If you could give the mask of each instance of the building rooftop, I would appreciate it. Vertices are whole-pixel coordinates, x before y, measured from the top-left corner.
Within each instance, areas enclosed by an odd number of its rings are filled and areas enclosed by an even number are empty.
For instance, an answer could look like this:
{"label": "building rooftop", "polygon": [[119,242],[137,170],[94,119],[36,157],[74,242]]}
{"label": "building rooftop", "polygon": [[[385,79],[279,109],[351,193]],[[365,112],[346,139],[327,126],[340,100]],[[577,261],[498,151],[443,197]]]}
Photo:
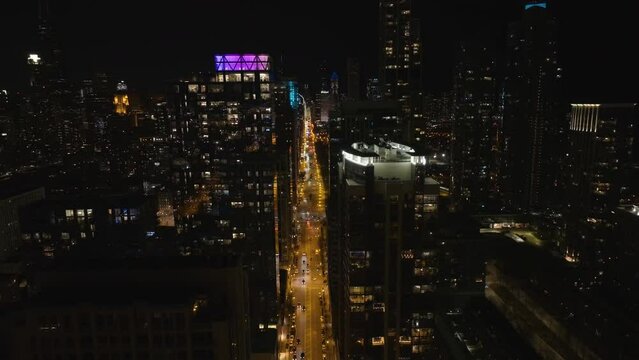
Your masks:
{"label": "building rooftop", "polygon": [[634,204],[632,205],[627,205],[618,207],[618,209],[619,209],[632,215],[639,216],[639,206]]}
{"label": "building rooftop", "polygon": [[353,143],[350,147],[343,150],[343,155],[345,159],[365,166],[377,163],[402,162],[411,162],[414,164],[426,165],[426,157],[422,155],[418,155],[414,149],[405,145],[381,139],[377,144],[370,144],[362,142]]}

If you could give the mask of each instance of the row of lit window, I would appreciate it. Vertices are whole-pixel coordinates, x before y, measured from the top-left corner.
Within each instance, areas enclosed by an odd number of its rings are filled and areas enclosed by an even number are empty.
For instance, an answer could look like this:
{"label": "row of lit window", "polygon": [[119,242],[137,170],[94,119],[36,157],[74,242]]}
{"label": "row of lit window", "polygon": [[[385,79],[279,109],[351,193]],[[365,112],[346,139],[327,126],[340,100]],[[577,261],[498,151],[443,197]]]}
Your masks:
{"label": "row of lit window", "polygon": [[[212,80],[217,83],[230,82],[256,82],[256,73],[227,73],[223,74],[221,73],[216,75]],[[203,93],[207,92],[207,87],[209,92],[214,93],[218,93],[223,92],[223,87],[218,84],[188,84],[187,89],[189,93]],[[267,73],[259,73],[258,77],[260,82],[264,83],[270,81],[270,75]]]}
{"label": "row of lit window", "polygon": [[92,217],[93,213],[93,209],[66,209],[65,212],[65,216],[69,219],[76,217],[81,218],[85,217],[85,215],[88,217]]}
{"label": "row of lit window", "polygon": [[[247,203],[240,201],[232,201],[231,203],[231,207],[234,208],[242,208],[246,206],[251,207],[260,207],[260,202],[245,202]],[[268,201],[265,201],[261,203],[264,208],[268,213],[267,209],[272,206],[272,202]]]}

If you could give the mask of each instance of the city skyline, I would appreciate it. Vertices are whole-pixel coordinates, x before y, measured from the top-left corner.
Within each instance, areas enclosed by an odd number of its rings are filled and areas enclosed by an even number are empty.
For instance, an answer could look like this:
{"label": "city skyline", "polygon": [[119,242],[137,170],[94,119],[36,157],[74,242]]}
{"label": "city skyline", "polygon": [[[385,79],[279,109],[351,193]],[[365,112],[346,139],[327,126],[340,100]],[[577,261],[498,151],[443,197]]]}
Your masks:
{"label": "city skyline", "polygon": [[[187,73],[209,68],[215,52],[260,51],[285,56],[284,69],[308,83],[324,59],[332,70],[344,75],[347,57],[356,57],[362,61],[363,79],[376,73],[377,62],[377,2],[363,5],[345,4],[336,0],[308,3],[243,1],[222,3],[191,0],[168,5],[143,1],[132,3],[127,2],[89,3],[77,0],[51,3],[51,24],[65,56],[72,78],[82,79],[94,72],[105,72],[139,89],[158,91],[168,82]],[[565,65],[566,88],[577,102],[591,101],[593,97],[607,101],[631,101],[639,96],[639,92],[633,84],[639,81],[639,71],[631,65],[639,61],[636,53],[624,50],[637,32],[632,25],[632,13],[627,2],[608,4],[583,3],[578,6],[561,1],[550,1],[554,15],[559,21],[559,42],[562,52],[561,62]],[[424,45],[424,88],[427,93],[438,93],[452,89],[455,51],[459,42],[483,33],[487,39],[494,39],[494,46],[504,53],[507,23],[519,19],[522,2],[490,0],[479,2],[457,0],[452,2],[414,2],[413,15],[421,19],[421,34]],[[37,1],[27,1],[8,5],[13,11],[3,11],[0,32],[7,47],[6,55],[0,60],[1,68],[13,67],[20,71],[0,71],[0,87],[19,89],[24,87],[24,59],[33,40],[33,29],[37,23]],[[283,20],[273,22],[272,26],[260,29],[255,25],[260,16]],[[237,29],[244,20],[249,24],[247,31]],[[216,17],[217,13],[238,15]]]}
{"label": "city skyline", "polygon": [[632,12],[611,6],[537,0],[435,1],[406,0],[283,2],[185,0],[179,3],[50,1],[33,0],[15,5],[6,21],[0,20],[0,33],[9,37],[0,67],[0,359],[133,360],[401,360],[496,359],[591,360],[639,358],[639,243],[639,96]]}

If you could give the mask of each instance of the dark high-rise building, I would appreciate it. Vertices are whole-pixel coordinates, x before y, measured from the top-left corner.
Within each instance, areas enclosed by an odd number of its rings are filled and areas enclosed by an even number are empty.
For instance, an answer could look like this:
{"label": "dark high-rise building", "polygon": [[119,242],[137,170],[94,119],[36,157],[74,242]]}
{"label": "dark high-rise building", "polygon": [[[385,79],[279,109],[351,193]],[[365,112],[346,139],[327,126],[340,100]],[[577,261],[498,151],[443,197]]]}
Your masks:
{"label": "dark high-rise building", "polygon": [[113,109],[112,98],[114,91],[114,86],[108,76],[103,73],[97,73],[90,79],[84,80],[81,88],[82,106],[84,110],[84,120],[83,129],[86,134],[87,152],[92,153],[92,157],[96,158],[103,168],[107,167],[105,156],[110,148],[109,140],[107,136],[107,126],[109,117],[113,115]]}
{"label": "dark high-rise building", "polygon": [[380,64],[379,75],[384,98],[399,101],[402,115],[402,140],[412,142],[414,137],[414,124],[421,124],[422,68],[421,60],[422,56],[420,26],[419,21],[413,18],[411,0],[379,0],[379,49]]}
{"label": "dark high-rise building", "polygon": [[557,57],[556,23],[546,2],[528,3],[524,6],[522,20],[510,24],[508,31],[507,46],[507,58],[504,87],[503,144],[504,157],[503,164],[503,190],[506,206],[518,209],[534,209],[554,205],[555,195],[559,187],[559,157],[562,152],[560,133],[565,130],[563,125],[565,118],[559,105],[560,95],[559,90],[561,71]]}
{"label": "dark high-rise building", "polygon": [[21,246],[21,225],[19,216],[21,209],[29,205],[45,198],[45,193],[44,188],[40,187],[36,188],[31,187],[23,188],[14,181],[8,180],[0,183],[0,260],[4,260],[15,253]]}
{"label": "dark high-rise building", "polygon": [[0,175],[14,169],[16,162],[16,154],[21,147],[19,143],[19,128],[17,123],[19,110],[17,94],[11,93],[5,89],[0,89]]}
{"label": "dark high-rise building", "polygon": [[631,205],[639,194],[633,186],[632,174],[639,159],[639,151],[637,144],[639,137],[639,104],[572,104],[568,134],[569,138],[566,162],[567,189],[568,201],[567,217],[569,221],[568,241],[564,250],[567,260],[578,262],[587,267],[602,268],[615,259],[610,255],[610,250],[618,240],[612,236],[613,214],[620,205]]}
{"label": "dark high-rise building", "polygon": [[261,54],[215,55],[215,71],[211,74],[201,74],[174,84],[175,121],[171,121],[171,143],[174,159],[173,183],[177,201],[177,231],[188,239],[196,239],[208,251],[230,252],[240,255],[249,273],[250,287],[254,290],[251,300],[251,330],[255,333],[270,332],[277,323],[276,280],[276,251],[274,203],[274,185],[277,160],[273,153],[275,143],[271,69],[271,57]]}
{"label": "dark high-rise building", "polygon": [[330,92],[329,90],[330,95],[334,97],[339,96],[340,92],[339,91],[339,77],[336,72],[331,73],[330,84]]}
{"label": "dark high-rise building", "polygon": [[11,360],[51,357],[65,358],[178,359],[226,359],[249,360],[254,347],[250,339],[247,319],[249,315],[249,289],[245,271],[235,260],[220,258],[163,258],[158,261],[93,261],[89,263],[65,263],[34,275],[37,290],[9,311],[4,311],[0,319],[1,344],[0,357]]}
{"label": "dark high-rise building", "polygon": [[424,119],[424,128],[420,129],[419,136],[416,140],[419,143],[425,143],[438,151],[446,152],[450,150],[450,143],[452,135],[452,126],[454,110],[454,93],[450,92],[446,92],[436,95],[429,95],[424,97],[423,113]]}
{"label": "dark high-rise building", "polygon": [[361,99],[361,80],[360,73],[361,75],[360,65],[359,61],[355,58],[347,58],[347,91],[346,95],[347,99],[356,101]]}
{"label": "dark high-rise building", "polygon": [[340,165],[343,160],[343,149],[355,142],[370,142],[380,138],[389,139],[400,135],[400,110],[397,102],[391,101],[343,101],[335,113],[331,116],[329,124],[328,163],[328,181],[329,185],[327,209],[329,244],[329,261],[339,261],[338,244],[341,240],[342,234],[339,225],[343,216],[343,208],[340,204],[340,186],[341,182],[340,175]]}
{"label": "dark high-rise building", "polygon": [[455,94],[454,105],[454,118],[452,132],[452,187],[451,191],[458,205],[467,205],[476,210],[487,210],[495,205],[498,195],[497,183],[498,179],[497,166],[498,140],[499,125],[496,121],[497,109],[497,92],[495,74],[495,59],[493,53],[485,46],[476,42],[463,42],[458,51],[458,56],[454,79]]}
{"label": "dark high-rise building", "polygon": [[21,108],[20,121],[20,140],[24,145],[24,149],[20,153],[20,158],[21,165],[39,167],[67,161],[71,164],[76,164],[76,155],[85,148],[86,142],[82,132],[83,118],[80,104],[81,100],[79,91],[71,85],[64,75],[61,58],[61,52],[56,43],[48,18],[48,3],[42,0],[39,4],[39,17],[36,41],[32,45],[31,51],[25,55],[29,71],[29,87],[25,94]]}
{"label": "dark high-rise building", "polygon": [[436,208],[440,185],[423,175],[428,160],[407,146],[391,142],[372,144],[357,142],[343,149],[339,169],[338,203],[342,215],[339,219],[339,237],[331,246],[330,267],[332,303],[341,358],[410,359],[424,358],[432,353],[434,335],[433,310],[429,295],[433,289],[435,270],[431,258],[432,254],[425,250],[424,239],[420,234],[423,222]]}
{"label": "dark high-rise building", "polygon": [[298,103],[297,82],[285,81],[274,82],[272,90],[274,109],[274,155],[277,160],[275,182],[273,187],[275,219],[275,234],[277,241],[276,253],[279,254],[278,261],[288,259],[291,249],[291,241],[293,237],[293,212],[294,196],[297,192],[296,174],[298,170],[297,148],[295,144],[295,126],[298,115]]}
{"label": "dark high-rise building", "polygon": [[[340,122],[343,126],[343,131],[340,138],[347,144],[356,141],[370,141],[381,138],[386,139],[392,139],[401,136],[401,111],[397,102],[393,101],[344,101],[338,108],[331,120]],[[330,137],[335,138],[334,133]]]}
{"label": "dark high-rise building", "polygon": [[382,99],[382,89],[378,78],[370,78],[367,80],[366,89],[366,99],[370,101],[381,101]]}

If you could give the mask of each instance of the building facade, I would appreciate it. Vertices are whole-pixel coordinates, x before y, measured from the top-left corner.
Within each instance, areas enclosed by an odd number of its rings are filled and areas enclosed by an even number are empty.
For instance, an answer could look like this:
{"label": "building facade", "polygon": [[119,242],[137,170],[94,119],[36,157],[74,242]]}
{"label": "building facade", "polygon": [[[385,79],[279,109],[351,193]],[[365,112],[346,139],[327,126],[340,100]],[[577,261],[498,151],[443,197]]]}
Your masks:
{"label": "building facade", "polygon": [[414,141],[415,126],[422,127],[421,97],[422,93],[422,55],[420,25],[419,21],[413,17],[411,0],[379,0],[379,78],[382,89],[383,98],[398,101],[400,105],[402,117],[402,137],[393,139],[397,141]]}
{"label": "building facade", "polygon": [[274,198],[277,160],[273,153],[276,145],[272,91],[273,87],[271,57],[261,54],[224,54],[215,56],[215,69],[212,74],[199,74],[174,85],[173,103],[175,118],[171,123],[169,140],[174,158],[173,183],[177,211],[176,226],[179,233],[190,239],[195,239],[208,251],[222,251],[240,255],[249,272],[250,287],[255,290],[251,299],[251,328],[256,334],[277,325],[275,209]]}
{"label": "building facade", "polygon": [[492,52],[488,47],[476,42],[465,42],[460,45],[454,79],[455,96],[454,103],[454,118],[452,130],[452,193],[458,206],[469,207],[475,211],[485,211],[496,206],[498,195],[498,169],[497,165],[500,125],[497,121],[497,92],[495,58]]}
{"label": "building facade", "polygon": [[333,242],[329,267],[331,279],[331,294],[339,348],[341,357],[353,359],[375,358],[380,359],[420,359],[432,355],[434,336],[433,310],[430,295],[434,289],[435,271],[431,252],[426,250],[423,239],[423,222],[436,208],[439,186],[422,174],[428,160],[407,146],[391,142],[383,142],[371,145],[359,142],[343,150],[340,165],[339,205],[342,210],[339,239]]}
{"label": "building facade", "polygon": [[563,110],[560,106],[560,89],[562,70],[558,62],[558,47],[556,37],[557,25],[546,2],[528,3],[524,6],[522,20],[510,24],[508,31],[507,46],[507,57],[504,82],[503,151],[502,190],[506,207],[514,209],[538,209],[555,205],[556,196],[559,192],[559,156],[562,152],[562,134],[565,130]]}
{"label": "building facade", "polygon": [[21,245],[21,231],[19,214],[21,209],[26,206],[45,198],[45,192],[43,187],[25,190],[16,192],[14,188],[0,197],[0,259],[4,260],[8,256],[14,253]]}
{"label": "building facade", "polygon": [[35,357],[150,359],[251,359],[252,344],[249,336],[248,307],[249,290],[245,271],[236,263],[208,259],[197,261],[168,258],[156,263],[144,261],[105,265],[99,262],[90,265],[76,264],[72,267],[59,266],[46,273],[36,274],[38,292],[33,294],[18,307],[4,314],[0,321],[3,338],[0,353],[3,359],[30,359]]}
{"label": "building facade", "polygon": [[563,250],[566,258],[588,267],[600,268],[615,257],[608,256],[615,240],[612,235],[613,214],[620,205],[632,205],[639,194],[633,184],[633,176],[639,156],[636,142],[639,135],[639,104],[572,104],[569,119],[569,138],[566,165],[568,206],[566,210],[569,227],[568,239]]}

